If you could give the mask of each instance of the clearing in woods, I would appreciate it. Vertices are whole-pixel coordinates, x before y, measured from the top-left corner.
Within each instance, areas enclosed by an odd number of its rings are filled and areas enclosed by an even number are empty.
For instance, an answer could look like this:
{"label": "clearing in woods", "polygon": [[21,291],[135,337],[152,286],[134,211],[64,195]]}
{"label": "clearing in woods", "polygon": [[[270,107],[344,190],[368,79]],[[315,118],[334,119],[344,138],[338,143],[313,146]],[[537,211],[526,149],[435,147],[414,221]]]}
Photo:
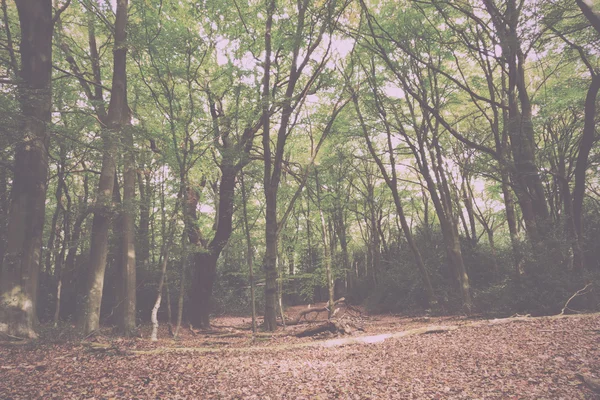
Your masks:
{"label": "clearing in woods", "polygon": [[[368,316],[347,311],[335,317],[351,327],[349,334],[325,332],[299,339],[296,334],[312,327],[324,325],[326,313],[308,315],[308,320],[271,334],[260,333],[252,340],[249,318],[229,317],[215,318],[212,331],[194,331],[182,328],[179,340],[170,339],[166,326],[161,326],[159,342],[149,341],[149,328],[143,329],[143,339],[123,340],[104,333],[81,340],[62,331],[47,332],[43,340],[26,344],[13,343],[0,346],[0,399],[58,398],[65,399],[159,398],[246,399],[497,399],[517,398],[588,399],[598,398],[593,386],[600,370],[600,314],[539,318],[518,317],[507,320],[475,320],[456,317],[432,318],[409,318],[393,316]],[[292,321],[302,308],[294,307],[287,311]]]}

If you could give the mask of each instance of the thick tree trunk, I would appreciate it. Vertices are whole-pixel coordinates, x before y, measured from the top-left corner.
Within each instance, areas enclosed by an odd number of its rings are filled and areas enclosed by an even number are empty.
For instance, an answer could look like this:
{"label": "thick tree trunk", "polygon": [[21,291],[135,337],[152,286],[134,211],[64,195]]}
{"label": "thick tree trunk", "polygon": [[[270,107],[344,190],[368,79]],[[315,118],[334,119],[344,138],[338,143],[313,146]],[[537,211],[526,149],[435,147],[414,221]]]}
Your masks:
{"label": "thick tree trunk", "polygon": [[187,231],[190,242],[195,246],[191,301],[194,306],[190,321],[196,326],[203,329],[208,329],[210,325],[211,297],[216,274],[217,261],[233,230],[234,193],[236,176],[239,170],[238,166],[233,165],[232,160],[225,155],[221,165],[221,178],[218,186],[219,190],[218,205],[219,210],[215,224],[216,230],[215,235],[211,241],[207,244],[201,239],[199,230],[194,223],[196,216],[196,207],[200,197],[189,189],[185,197],[185,207]]}
{"label": "thick tree trunk", "polygon": [[0,332],[17,336],[36,337],[35,326],[37,321],[36,308],[37,294],[46,198],[48,166],[48,138],[46,125],[51,121],[52,90],[51,86],[53,21],[51,0],[20,0],[16,2],[21,28],[21,42],[20,46],[21,62],[19,96],[23,118],[22,133],[22,140],[17,146],[14,161],[14,170],[8,226],[9,235],[0,271]]}
{"label": "thick tree trunk", "polygon": [[210,319],[212,291],[216,275],[216,266],[218,257],[211,253],[197,252],[194,256],[194,269],[193,274],[191,300],[193,307],[190,313],[190,319],[193,325],[204,330],[210,328]]}

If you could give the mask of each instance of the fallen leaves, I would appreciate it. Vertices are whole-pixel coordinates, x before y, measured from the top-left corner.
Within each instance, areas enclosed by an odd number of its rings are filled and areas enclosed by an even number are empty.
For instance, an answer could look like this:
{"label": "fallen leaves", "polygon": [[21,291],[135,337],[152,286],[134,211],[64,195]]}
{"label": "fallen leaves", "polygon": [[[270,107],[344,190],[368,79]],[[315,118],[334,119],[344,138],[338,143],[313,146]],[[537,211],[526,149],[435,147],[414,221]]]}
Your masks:
{"label": "fallen leaves", "polygon": [[[251,333],[234,327],[245,328],[240,319],[217,320],[214,326],[230,326],[229,330],[218,333],[189,335],[178,341],[163,338],[158,342],[137,339],[124,341],[107,338],[92,345],[108,349],[90,352],[90,346],[75,341],[4,348],[0,348],[0,398],[15,399],[46,398],[73,398],[120,399],[127,398],[280,399],[488,399],[535,398],[594,399],[596,395],[587,383],[597,381],[600,368],[599,334],[600,315],[590,315],[556,319],[527,318],[514,323],[480,321],[476,323],[455,318],[432,318],[426,321],[384,316],[365,321],[366,336],[350,336],[351,342],[332,347],[321,346],[328,342],[294,338],[290,329],[263,336],[259,342],[252,342]],[[210,351],[177,351],[192,348],[208,347]],[[385,338],[381,340],[359,340],[363,337]],[[420,332],[408,336],[407,331]]]}

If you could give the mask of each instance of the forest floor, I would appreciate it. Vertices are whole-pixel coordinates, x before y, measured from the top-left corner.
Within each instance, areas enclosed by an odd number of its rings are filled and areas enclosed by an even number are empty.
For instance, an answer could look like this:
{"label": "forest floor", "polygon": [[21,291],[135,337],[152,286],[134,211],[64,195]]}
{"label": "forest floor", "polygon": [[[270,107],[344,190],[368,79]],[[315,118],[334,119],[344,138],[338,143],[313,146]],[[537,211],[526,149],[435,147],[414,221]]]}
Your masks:
{"label": "forest floor", "polygon": [[[150,327],[142,327],[142,338],[121,339],[110,334],[110,330],[83,340],[64,330],[48,329],[37,342],[0,346],[0,399],[134,399],[424,399],[592,399],[600,397],[588,387],[589,379],[600,378],[600,314],[539,318],[520,317],[504,320],[476,320],[459,317],[429,318],[413,318],[352,313],[339,318],[351,318],[365,330],[348,335],[320,334],[314,337],[298,338],[293,334],[323,322],[327,316],[321,312],[313,321],[286,327],[273,334],[262,333],[252,338],[249,318],[219,317],[214,319],[212,331],[193,331],[183,327],[178,340],[171,339],[165,326],[161,327],[158,343],[148,340]],[[286,311],[291,318],[303,308],[295,307]]]}

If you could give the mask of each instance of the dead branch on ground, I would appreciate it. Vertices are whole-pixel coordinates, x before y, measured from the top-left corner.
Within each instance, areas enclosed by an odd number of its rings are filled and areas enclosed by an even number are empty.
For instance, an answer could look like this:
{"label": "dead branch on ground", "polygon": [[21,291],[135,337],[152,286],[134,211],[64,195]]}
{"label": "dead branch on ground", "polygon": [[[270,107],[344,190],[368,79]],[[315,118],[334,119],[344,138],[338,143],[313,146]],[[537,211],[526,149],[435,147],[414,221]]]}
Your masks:
{"label": "dead branch on ground", "polygon": [[562,309],[560,314],[558,315],[565,315],[565,311],[568,310],[573,311],[575,311],[568,308],[569,303],[575,298],[579,296],[587,294],[586,290],[592,285],[591,281],[590,283],[586,284],[583,288],[579,290],[569,298]]}

